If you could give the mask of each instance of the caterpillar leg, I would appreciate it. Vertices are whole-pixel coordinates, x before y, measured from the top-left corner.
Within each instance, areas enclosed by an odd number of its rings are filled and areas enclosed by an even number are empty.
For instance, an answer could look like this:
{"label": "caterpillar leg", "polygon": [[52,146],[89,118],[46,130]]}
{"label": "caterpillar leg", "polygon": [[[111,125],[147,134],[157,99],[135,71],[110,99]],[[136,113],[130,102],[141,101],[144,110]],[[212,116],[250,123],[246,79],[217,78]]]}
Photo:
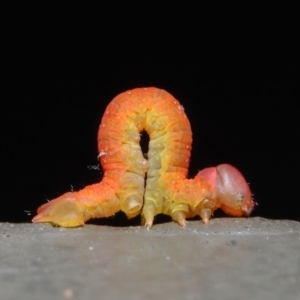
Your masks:
{"label": "caterpillar leg", "polygon": [[170,202],[172,203],[166,202],[165,201],[164,213],[171,216],[173,221],[177,223],[181,226],[185,228],[187,224],[186,219],[189,213],[189,206],[186,204]]}
{"label": "caterpillar leg", "polygon": [[207,225],[213,213],[216,208],[214,202],[213,202],[208,199],[204,199],[201,203],[197,208],[196,213],[196,215],[199,215],[203,223]]}
{"label": "caterpillar leg", "polygon": [[[154,207],[148,207],[147,209],[143,210],[143,216],[145,227],[149,230],[150,230],[153,224],[155,214],[155,210]],[[187,224],[186,219],[186,211],[176,210],[171,214],[172,219],[181,226],[185,228]]]}
{"label": "caterpillar leg", "polygon": [[155,215],[160,214],[158,213],[163,213],[172,217],[172,220],[177,223],[181,226],[185,228],[187,224],[186,219],[187,216],[189,212],[189,208],[188,204],[184,204],[166,201],[162,198],[161,198],[159,202],[157,199],[155,201],[151,200],[148,199],[145,203],[143,209],[142,214],[145,226],[148,230],[152,227]]}
{"label": "caterpillar leg", "polygon": [[84,189],[78,192],[69,192],[39,207],[37,214],[32,221],[35,223],[39,223],[48,222],[63,227],[75,227],[83,225],[87,221],[92,218],[99,218],[111,216],[120,210],[120,202],[118,198],[110,187],[100,183],[88,186]]}
{"label": "caterpillar leg", "polygon": [[142,218],[144,225],[148,230],[152,227],[155,215],[156,215],[155,211],[156,211],[154,203],[151,205],[144,205],[142,212]]}
{"label": "caterpillar leg", "polygon": [[140,214],[143,206],[144,186],[145,185],[143,176],[136,174],[132,172],[126,172],[122,181],[121,190],[116,194],[120,200],[120,206],[121,210],[125,213],[128,219],[132,218]]}
{"label": "caterpillar leg", "polygon": [[121,206],[121,210],[125,213],[128,219],[130,219],[140,214],[143,204],[143,197],[138,194],[132,194],[125,198],[125,200],[122,200],[122,197],[120,201]]}
{"label": "caterpillar leg", "polygon": [[151,229],[152,225],[153,225],[154,217],[158,214],[163,213],[163,209],[164,201],[162,196],[160,192],[158,191],[146,190],[144,200],[144,205],[142,211],[142,219],[145,226],[148,230]]}
{"label": "caterpillar leg", "polygon": [[33,218],[32,222],[37,223],[47,222],[58,225],[64,227],[74,227],[79,226],[83,224],[92,217],[91,212],[83,205],[77,201],[77,197],[76,193],[69,192],[43,205],[39,208],[37,212],[38,214]]}

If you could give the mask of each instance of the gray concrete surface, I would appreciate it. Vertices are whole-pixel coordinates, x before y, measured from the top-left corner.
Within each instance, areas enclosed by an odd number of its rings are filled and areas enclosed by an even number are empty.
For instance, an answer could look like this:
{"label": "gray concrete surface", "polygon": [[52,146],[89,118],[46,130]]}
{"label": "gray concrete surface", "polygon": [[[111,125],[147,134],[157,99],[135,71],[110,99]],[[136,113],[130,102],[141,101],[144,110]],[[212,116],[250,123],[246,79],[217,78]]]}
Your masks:
{"label": "gray concrete surface", "polygon": [[190,221],[185,229],[172,222],[156,225],[149,232],[142,227],[117,227],[90,225],[73,229],[55,228],[47,224],[18,224],[0,223],[0,300],[20,299],[24,300],[83,299],[220,299],[273,299],[300,299],[300,223],[286,220],[278,221],[255,218],[242,219],[223,218],[211,220],[207,227],[198,221]]}

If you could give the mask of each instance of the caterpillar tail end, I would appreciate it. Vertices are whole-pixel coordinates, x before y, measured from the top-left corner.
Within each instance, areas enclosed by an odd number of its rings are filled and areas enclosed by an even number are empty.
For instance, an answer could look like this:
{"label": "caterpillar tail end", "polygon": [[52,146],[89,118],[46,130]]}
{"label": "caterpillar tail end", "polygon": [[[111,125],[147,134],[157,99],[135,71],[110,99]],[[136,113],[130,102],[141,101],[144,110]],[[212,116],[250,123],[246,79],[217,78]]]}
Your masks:
{"label": "caterpillar tail end", "polygon": [[85,222],[91,218],[91,214],[87,208],[82,204],[78,202],[76,197],[76,193],[69,192],[39,207],[37,213],[38,213],[32,220],[33,223],[49,223],[63,227],[75,227],[82,226]]}

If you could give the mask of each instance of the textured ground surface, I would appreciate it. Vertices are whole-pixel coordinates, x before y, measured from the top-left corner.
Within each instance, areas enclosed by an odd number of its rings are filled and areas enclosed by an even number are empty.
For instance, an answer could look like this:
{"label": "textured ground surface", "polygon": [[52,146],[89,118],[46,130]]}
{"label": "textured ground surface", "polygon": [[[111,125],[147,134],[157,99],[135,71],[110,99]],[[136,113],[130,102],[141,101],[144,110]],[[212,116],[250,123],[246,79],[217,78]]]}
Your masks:
{"label": "textured ground surface", "polygon": [[212,219],[207,227],[198,221],[191,221],[185,230],[173,222],[155,225],[150,232],[141,227],[119,227],[88,225],[81,228],[71,229],[54,228],[46,224],[16,224],[0,223],[0,283],[1,299],[6,300],[14,299],[31,300],[40,299],[163,299],[269,299],[300,299],[300,223],[292,221],[277,221],[258,218],[238,219],[230,218]]}

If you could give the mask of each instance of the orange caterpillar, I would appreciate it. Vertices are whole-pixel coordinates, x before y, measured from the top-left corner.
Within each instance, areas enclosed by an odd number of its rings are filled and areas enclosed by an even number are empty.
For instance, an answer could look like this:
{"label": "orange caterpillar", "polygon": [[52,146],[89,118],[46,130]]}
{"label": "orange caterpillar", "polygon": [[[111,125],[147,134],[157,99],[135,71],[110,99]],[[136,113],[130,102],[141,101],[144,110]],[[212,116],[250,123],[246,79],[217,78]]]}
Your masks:
{"label": "orange caterpillar", "polygon": [[[231,165],[225,164],[204,169],[197,174],[194,179],[188,179],[187,175],[191,150],[192,134],[189,122],[180,103],[166,91],[154,87],[149,88],[138,88],[120,94],[113,99],[107,108],[101,122],[98,134],[98,144],[99,156],[104,173],[104,177],[100,183],[92,184],[77,192],[68,192],[57,198],[41,206],[38,210],[38,214],[33,218],[33,222],[49,222],[65,227],[73,227],[82,225],[91,218],[109,217],[121,210],[131,219],[141,213],[147,228],[151,228],[155,215],[162,213],[171,216],[173,220],[186,227],[186,219],[194,216],[199,215],[204,223],[207,224],[213,212],[219,208],[233,216],[249,215],[253,209],[254,205],[249,187],[241,173]],[[144,129],[150,137],[148,156],[148,160],[145,159],[140,147],[140,133]]]}

